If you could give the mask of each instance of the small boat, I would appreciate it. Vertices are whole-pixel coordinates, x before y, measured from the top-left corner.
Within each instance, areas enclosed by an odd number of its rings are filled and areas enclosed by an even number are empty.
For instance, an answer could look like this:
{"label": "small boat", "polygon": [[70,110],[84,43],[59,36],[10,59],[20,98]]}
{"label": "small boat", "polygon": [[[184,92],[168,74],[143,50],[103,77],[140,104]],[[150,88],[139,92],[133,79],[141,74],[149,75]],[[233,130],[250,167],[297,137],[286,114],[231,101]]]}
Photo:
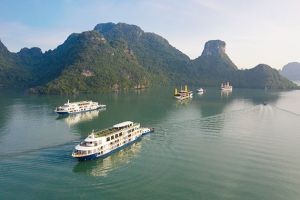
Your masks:
{"label": "small boat", "polygon": [[62,106],[57,107],[54,111],[58,114],[72,114],[84,112],[100,109],[105,109],[106,107],[106,105],[102,104],[97,103],[99,102],[88,101],[70,102],[68,99],[67,103],[66,103]]}
{"label": "small boat", "polygon": [[179,100],[183,100],[190,99],[193,97],[193,92],[188,90],[187,84],[186,86],[185,84],[185,89],[183,90],[182,88],[179,92],[176,87],[175,89],[174,96],[174,97]]}
{"label": "small boat", "polygon": [[142,128],[142,135],[146,135],[146,134],[154,132],[154,128]]}
{"label": "small boat", "polygon": [[223,91],[232,91],[233,89],[233,88],[229,83],[228,81],[227,83],[223,83],[225,84],[221,83],[221,88],[219,88]]}
{"label": "small boat", "polygon": [[200,93],[204,93],[204,89],[202,88],[200,88],[196,90],[198,91],[196,92]]}
{"label": "small boat", "polygon": [[95,132],[94,131],[86,138],[79,144],[75,146],[75,148],[72,154],[72,157],[76,158],[80,161],[90,160],[98,158],[102,158],[107,156],[133,143],[146,134],[154,131],[154,128],[141,128],[139,123],[129,121],[125,121],[114,125],[110,128]]}

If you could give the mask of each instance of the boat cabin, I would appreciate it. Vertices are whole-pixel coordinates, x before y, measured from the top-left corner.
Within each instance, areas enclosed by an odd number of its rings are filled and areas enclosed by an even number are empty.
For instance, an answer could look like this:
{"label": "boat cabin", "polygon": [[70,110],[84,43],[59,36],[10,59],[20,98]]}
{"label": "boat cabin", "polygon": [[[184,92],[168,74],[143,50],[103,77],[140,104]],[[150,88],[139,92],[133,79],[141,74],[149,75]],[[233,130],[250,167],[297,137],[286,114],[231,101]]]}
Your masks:
{"label": "boat cabin", "polygon": [[113,129],[118,130],[131,127],[131,125],[132,127],[134,123],[130,121],[126,121],[118,124],[115,124],[113,127]]}

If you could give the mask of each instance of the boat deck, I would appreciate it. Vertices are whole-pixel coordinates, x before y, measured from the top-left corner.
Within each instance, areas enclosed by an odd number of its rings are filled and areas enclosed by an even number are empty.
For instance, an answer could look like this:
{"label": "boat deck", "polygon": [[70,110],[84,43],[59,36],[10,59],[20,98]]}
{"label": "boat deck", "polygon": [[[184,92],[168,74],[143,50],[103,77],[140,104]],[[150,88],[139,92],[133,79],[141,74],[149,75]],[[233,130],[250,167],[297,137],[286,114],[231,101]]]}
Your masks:
{"label": "boat deck", "polygon": [[134,127],[140,124],[138,123],[134,123],[133,126],[127,127],[126,128],[118,129],[111,127],[111,128],[99,131],[98,131],[94,133],[95,137],[100,137],[109,135],[115,132],[117,132],[123,130],[129,129]]}

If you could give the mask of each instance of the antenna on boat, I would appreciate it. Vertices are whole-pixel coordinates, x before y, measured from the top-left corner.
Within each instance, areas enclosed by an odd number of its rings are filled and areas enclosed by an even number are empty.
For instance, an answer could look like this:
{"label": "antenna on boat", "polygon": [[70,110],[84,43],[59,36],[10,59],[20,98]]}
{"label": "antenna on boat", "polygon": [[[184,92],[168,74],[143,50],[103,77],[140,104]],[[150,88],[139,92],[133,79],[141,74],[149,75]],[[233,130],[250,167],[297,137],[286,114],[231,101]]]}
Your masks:
{"label": "antenna on boat", "polygon": [[95,134],[94,130],[95,129],[93,129],[90,135],[92,137],[90,138],[95,138],[95,135],[94,132]]}

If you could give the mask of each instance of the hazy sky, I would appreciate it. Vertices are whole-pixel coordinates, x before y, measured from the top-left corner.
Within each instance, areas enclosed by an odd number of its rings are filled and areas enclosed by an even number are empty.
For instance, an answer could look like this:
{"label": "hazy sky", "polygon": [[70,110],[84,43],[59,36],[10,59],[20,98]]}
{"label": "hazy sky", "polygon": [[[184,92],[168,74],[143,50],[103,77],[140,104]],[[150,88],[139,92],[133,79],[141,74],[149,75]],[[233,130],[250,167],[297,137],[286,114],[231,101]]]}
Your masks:
{"label": "hazy sky", "polygon": [[55,47],[60,44],[73,32],[80,32],[92,29],[97,23],[112,22],[123,22],[140,26],[144,31],[157,33],[165,38],[175,47],[192,58],[196,58],[201,54],[205,42],[212,39],[221,39],[227,43],[227,52],[232,60],[240,68],[249,68],[261,63],[266,63],[275,68],[280,68],[289,62],[300,61],[300,0],[183,0],[55,0],[0,0],[0,38],[10,51],[17,52],[23,47],[39,46],[44,51]]}

